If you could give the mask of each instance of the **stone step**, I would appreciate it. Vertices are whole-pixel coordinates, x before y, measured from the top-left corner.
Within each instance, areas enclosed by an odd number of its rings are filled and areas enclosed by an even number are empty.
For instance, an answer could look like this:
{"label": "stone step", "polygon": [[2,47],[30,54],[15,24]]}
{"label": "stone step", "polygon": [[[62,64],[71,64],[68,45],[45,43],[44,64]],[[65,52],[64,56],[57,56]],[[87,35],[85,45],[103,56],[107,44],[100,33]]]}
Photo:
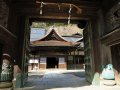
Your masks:
{"label": "stone step", "polygon": [[0,90],[13,90],[13,87],[9,87],[11,88],[1,88]]}
{"label": "stone step", "polygon": [[13,85],[12,82],[0,82],[0,90],[12,90],[13,89]]}
{"label": "stone step", "polygon": [[116,84],[115,80],[103,80],[103,84],[109,86],[114,86]]}

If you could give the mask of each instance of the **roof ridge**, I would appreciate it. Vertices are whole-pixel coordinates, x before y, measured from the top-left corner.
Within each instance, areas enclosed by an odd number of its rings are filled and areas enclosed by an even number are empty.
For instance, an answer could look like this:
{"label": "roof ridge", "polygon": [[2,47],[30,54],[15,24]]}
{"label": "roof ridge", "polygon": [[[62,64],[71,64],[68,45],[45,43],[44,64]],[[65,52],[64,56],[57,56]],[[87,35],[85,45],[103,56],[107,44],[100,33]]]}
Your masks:
{"label": "roof ridge", "polygon": [[51,33],[55,33],[62,41],[68,42],[70,41],[65,40],[59,33],[58,35],[58,31],[57,33],[55,29],[52,29],[48,32],[50,33],[48,33],[43,37],[40,39],[35,41],[43,41],[46,37],[47,39],[47,35],[48,37]]}

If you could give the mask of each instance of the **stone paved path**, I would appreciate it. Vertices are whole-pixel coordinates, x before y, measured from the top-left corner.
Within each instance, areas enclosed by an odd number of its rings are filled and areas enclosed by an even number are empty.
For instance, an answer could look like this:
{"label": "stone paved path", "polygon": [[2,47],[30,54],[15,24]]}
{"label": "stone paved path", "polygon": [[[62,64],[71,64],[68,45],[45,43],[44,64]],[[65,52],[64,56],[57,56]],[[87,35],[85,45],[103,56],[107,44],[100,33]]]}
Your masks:
{"label": "stone paved path", "polygon": [[[68,73],[56,70],[54,70],[56,71],[53,70],[45,72],[45,74],[43,76],[38,73],[34,75],[35,74],[31,74],[31,76],[29,76],[28,82],[26,86],[27,87],[25,87],[22,89],[19,90],[120,90],[120,87],[116,86],[118,87],[106,87],[94,86],[90,85],[86,82],[84,77],[78,77],[70,73]],[[16,90],[18,90],[17,88]]]}

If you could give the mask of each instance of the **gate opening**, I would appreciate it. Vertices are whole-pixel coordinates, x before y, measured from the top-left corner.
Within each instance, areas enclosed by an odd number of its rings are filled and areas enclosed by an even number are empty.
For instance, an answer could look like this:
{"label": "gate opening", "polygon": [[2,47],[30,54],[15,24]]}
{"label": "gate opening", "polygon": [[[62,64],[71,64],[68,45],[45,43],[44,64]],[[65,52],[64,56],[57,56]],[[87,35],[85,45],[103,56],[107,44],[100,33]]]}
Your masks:
{"label": "gate opening", "polygon": [[58,68],[58,61],[56,57],[47,57],[47,68]]}

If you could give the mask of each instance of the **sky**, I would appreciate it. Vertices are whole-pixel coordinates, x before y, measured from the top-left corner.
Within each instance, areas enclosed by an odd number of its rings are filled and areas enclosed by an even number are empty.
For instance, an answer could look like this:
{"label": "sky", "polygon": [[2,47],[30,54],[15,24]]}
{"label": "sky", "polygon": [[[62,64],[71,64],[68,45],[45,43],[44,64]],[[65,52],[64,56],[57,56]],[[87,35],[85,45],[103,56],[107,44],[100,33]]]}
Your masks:
{"label": "sky", "polygon": [[45,29],[39,28],[31,28],[30,41],[33,41],[38,40],[43,37],[44,37],[45,33]]}

